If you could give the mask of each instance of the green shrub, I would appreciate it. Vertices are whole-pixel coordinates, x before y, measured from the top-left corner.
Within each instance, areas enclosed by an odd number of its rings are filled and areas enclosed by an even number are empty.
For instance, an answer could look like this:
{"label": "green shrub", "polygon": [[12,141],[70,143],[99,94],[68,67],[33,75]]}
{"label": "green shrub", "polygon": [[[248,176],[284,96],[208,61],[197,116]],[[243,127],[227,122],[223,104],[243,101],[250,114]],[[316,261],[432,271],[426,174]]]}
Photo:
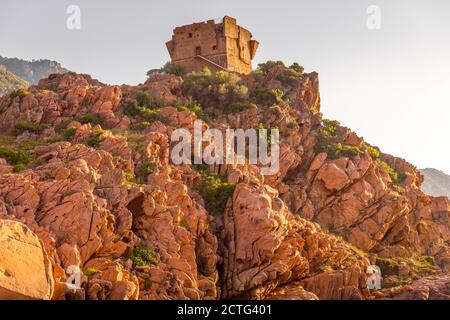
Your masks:
{"label": "green shrub", "polygon": [[130,149],[134,152],[139,152],[142,150],[144,143],[144,137],[142,134],[138,133],[132,133],[134,134],[129,134],[127,137],[127,142]]}
{"label": "green shrub", "polygon": [[304,72],[304,67],[300,65],[296,62],[295,62],[288,68],[291,69],[295,71],[299,74],[303,74]]}
{"label": "green shrub", "polygon": [[287,69],[285,70],[284,70],[277,75],[275,79],[279,81],[285,86],[291,86],[295,85],[298,80],[300,79],[301,75],[302,74],[292,69]]}
{"label": "green shrub", "polygon": [[144,183],[145,183],[147,176],[151,174],[154,171],[156,163],[155,161],[148,161],[143,163],[137,168],[136,173],[139,182]]}
{"label": "green shrub", "polygon": [[21,148],[18,150],[9,149],[9,148],[2,146],[0,146],[0,157],[4,158],[6,160],[8,164],[13,166],[15,172],[24,170],[26,167],[32,160],[33,159],[29,153],[25,148]]}
{"label": "green shrub", "polygon": [[71,121],[69,120],[63,120],[54,127],[54,131],[59,134],[61,134],[62,131],[68,127]]}
{"label": "green shrub", "polygon": [[63,141],[67,141],[69,140],[76,134],[77,130],[76,128],[67,128],[61,131],[61,137]]}
{"label": "green shrub", "polygon": [[339,143],[335,145],[334,146],[336,154],[336,157],[343,157],[341,156],[347,157],[351,157],[364,154],[364,152],[359,148],[355,146],[343,145]]}
{"label": "green shrub", "polygon": [[131,100],[133,101],[128,102],[124,110],[124,113],[129,116],[134,117],[138,116],[140,111],[140,108],[136,100]]}
{"label": "green shrub", "polygon": [[235,186],[234,184],[228,182],[220,176],[216,174],[212,174],[205,172],[201,173],[203,179],[201,183],[196,187],[204,199],[206,210],[210,213],[214,215],[220,215],[224,213],[228,199],[232,196]]}
{"label": "green shrub", "polygon": [[375,160],[380,158],[380,151],[373,147],[369,146],[367,148],[368,153],[371,155],[372,159],[374,159]]}
{"label": "green shrub", "polygon": [[182,77],[187,73],[186,68],[184,65],[170,62],[168,62],[164,65],[163,70],[164,72],[168,74],[171,74]]}
{"label": "green shrub", "polygon": [[102,117],[99,114],[95,113],[87,113],[79,118],[78,120],[81,124],[85,124],[89,123],[93,125],[99,125],[103,127],[104,125],[104,121]]}
{"label": "green shrub", "polygon": [[264,124],[263,123],[259,123],[254,129],[256,130],[258,138],[258,144],[259,142],[259,138],[260,134],[264,134],[260,131],[266,129],[267,131],[266,130],[267,143],[270,144],[271,144],[272,140],[271,141],[272,137],[271,130],[274,129],[274,130],[278,130],[278,128],[277,127],[269,128],[265,128]]}
{"label": "green shrub", "polygon": [[100,146],[101,142],[101,134],[104,132],[95,132],[91,134],[90,134],[85,141],[85,145],[90,146],[88,147],[96,148]]}
{"label": "green shrub", "polygon": [[13,98],[17,97],[21,97],[21,98],[29,94],[29,91],[23,88],[19,88],[21,89],[13,90],[10,94],[10,96]]}
{"label": "green shrub", "polygon": [[189,229],[189,225],[186,219],[184,218],[183,217],[180,221],[180,226],[184,227],[185,229]]}
{"label": "green shrub", "polygon": [[[411,283],[413,278],[422,277],[433,272],[435,263],[434,257],[430,256],[418,256],[409,258],[403,257],[396,257],[386,258],[376,257],[376,263],[380,268],[383,277],[394,276],[393,280],[387,281],[383,281],[382,288],[389,288]],[[410,271],[408,275],[400,276],[400,269],[401,265],[408,266]]]}
{"label": "green shrub", "polygon": [[399,178],[399,174],[388,164],[384,161],[380,159],[376,159],[376,164],[384,169],[389,175],[393,183],[397,184],[401,182],[401,179]]}
{"label": "green shrub", "polygon": [[238,75],[224,71],[220,71],[213,73],[210,70],[206,69],[202,72],[198,73],[195,72],[190,74],[185,77],[183,85],[183,91],[185,95],[191,97],[200,104],[204,112],[205,112],[210,116],[215,116],[214,110],[222,110],[229,105],[236,102],[244,102],[248,101],[248,88],[242,84],[242,80]]}
{"label": "green shrub", "polygon": [[142,118],[147,122],[149,122],[156,121],[160,119],[159,113],[159,109],[151,109],[139,106],[137,100],[132,100],[134,101],[129,102],[124,111],[125,114],[134,117],[140,116]]}
{"label": "green shrub", "polygon": [[147,121],[142,121],[144,122],[140,122],[132,125],[131,128],[133,130],[137,130],[139,131],[144,130],[152,124],[151,122]]}
{"label": "green shrub", "polygon": [[159,113],[160,109],[164,106],[164,102],[159,98],[155,96],[149,94],[145,92],[138,92],[136,100],[129,101],[124,110],[124,113],[129,116],[134,117],[140,116],[147,121],[154,121],[159,120]]}
{"label": "green shrub", "polygon": [[293,129],[297,127],[298,126],[298,122],[295,120],[290,121],[289,123],[287,123],[286,127],[289,129]]}
{"label": "green shrub", "polygon": [[28,166],[22,163],[20,163],[18,164],[13,165],[13,171],[15,172],[19,172],[25,170],[27,167]]}
{"label": "green shrub", "polygon": [[59,134],[60,133],[58,136],[47,139],[48,142],[53,143],[63,141],[69,141],[76,133],[77,129],[75,128],[67,128],[65,129],[59,130]]}
{"label": "green shrub", "polygon": [[227,109],[228,113],[234,114],[237,113],[241,112],[245,110],[257,108],[256,104],[247,102],[235,102],[231,104],[230,104]]}
{"label": "green shrub", "polygon": [[28,121],[17,121],[14,126],[13,129],[13,134],[17,136],[21,134],[26,131],[37,134],[41,133],[44,129],[44,125],[36,124],[32,122]]}
{"label": "green shrub", "polygon": [[146,278],[144,281],[144,290],[150,290],[150,289],[152,285],[152,280],[150,278]]}
{"label": "green shrub", "polygon": [[98,270],[92,267],[88,267],[90,268],[86,268],[83,273],[84,273],[84,275],[88,276],[88,277],[93,275],[99,272]]}
{"label": "green shrub", "polygon": [[327,127],[331,127],[335,129],[335,132],[340,125],[340,122],[336,120],[324,119],[322,121],[324,126]]}
{"label": "green shrub", "polygon": [[160,98],[143,91],[139,91],[137,94],[136,100],[139,106],[140,106],[146,109],[157,110],[163,107],[164,107],[164,101]]}
{"label": "green shrub", "polygon": [[131,259],[133,263],[133,267],[144,266],[152,265],[153,264],[157,264],[158,262],[157,256],[154,250],[147,248],[139,246],[135,246],[133,250],[128,256],[128,259]]}
{"label": "green shrub", "polygon": [[264,63],[258,64],[258,70],[260,71],[266,76],[270,70],[271,69],[276,66],[281,66],[285,67],[284,63],[281,61],[274,61],[270,60]]}
{"label": "green shrub", "polygon": [[329,159],[336,159],[340,157],[351,157],[364,154],[364,151],[357,147],[356,146],[344,145],[339,141],[338,133],[338,129],[341,123],[335,120],[323,119],[323,126],[319,130],[319,135],[314,149],[316,153],[326,152]]}
{"label": "green shrub", "polygon": [[182,77],[187,73],[186,67],[184,65],[170,62],[167,62],[162,68],[156,69],[152,69],[147,72],[147,76],[149,77],[154,74],[158,74],[162,73],[171,74]]}
{"label": "green shrub", "polygon": [[177,110],[180,111],[185,111],[187,110],[192,112],[195,113],[198,119],[204,119],[204,115],[201,107],[199,104],[194,102],[190,99],[189,103],[186,105],[181,105],[177,107]]}
{"label": "green shrub", "polygon": [[251,90],[250,95],[250,97],[255,101],[257,105],[263,106],[267,106],[269,107],[277,104],[282,101],[282,98],[284,94],[282,90],[278,89],[262,88],[258,88]]}

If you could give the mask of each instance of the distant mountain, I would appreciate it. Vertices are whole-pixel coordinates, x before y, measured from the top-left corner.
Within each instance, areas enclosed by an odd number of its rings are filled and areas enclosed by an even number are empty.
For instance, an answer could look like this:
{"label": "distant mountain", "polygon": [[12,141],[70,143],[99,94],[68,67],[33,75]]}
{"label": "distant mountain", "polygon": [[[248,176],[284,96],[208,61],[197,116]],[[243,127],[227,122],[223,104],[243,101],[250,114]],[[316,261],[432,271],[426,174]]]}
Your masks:
{"label": "distant mountain", "polygon": [[22,88],[26,88],[30,86],[31,84],[16,75],[5,68],[4,66],[0,65],[0,96],[4,94],[8,93],[14,90]]}
{"label": "distant mountain", "polygon": [[62,67],[60,63],[46,59],[29,61],[16,58],[8,58],[0,56],[0,65],[2,65],[7,69],[19,77],[33,84],[37,84],[38,81],[43,78],[47,78],[50,74],[59,73],[64,73],[70,71]]}
{"label": "distant mountain", "polygon": [[420,169],[421,173],[425,176],[425,181],[421,189],[426,193],[430,195],[437,196],[446,196],[450,197],[450,175],[444,173],[444,172],[431,168],[424,169]]}

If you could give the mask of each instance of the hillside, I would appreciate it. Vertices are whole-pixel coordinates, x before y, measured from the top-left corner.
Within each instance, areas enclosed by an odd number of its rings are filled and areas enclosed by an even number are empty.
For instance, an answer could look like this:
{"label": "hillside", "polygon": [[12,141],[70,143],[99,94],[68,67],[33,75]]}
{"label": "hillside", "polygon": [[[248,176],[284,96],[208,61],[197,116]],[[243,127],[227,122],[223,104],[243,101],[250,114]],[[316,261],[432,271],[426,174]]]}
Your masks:
{"label": "hillside", "polygon": [[[14,282],[0,277],[0,292],[7,292],[7,298],[22,297],[45,299],[326,299],[349,300],[376,299],[435,299],[449,296],[450,247],[449,199],[429,197],[420,190],[424,178],[417,169],[403,159],[384,153],[338,122],[322,118],[318,73],[305,73],[297,63],[288,68],[284,63],[269,61],[249,75],[240,76],[223,71],[183,74],[182,69],[168,66],[150,73],[146,82],[138,86],[108,86],[86,75],[71,73],[52,75],[31,88],[0,97],[0,232],[19,240],[14,245],[0,238],[0,258],[12,268],[9,272]],[[223,133],[229,129],[255,129],[260,134],[258,144],[276,143],[277,139],[266,135],[264,129],[277,128],[279,132],[279,170],[264,177],[262,163],[245,162],[213,164],[174,164],[172,152],[176,143],[174,137],[182,129],[189,134],[197,128],[203,133],[212,128]],[[381,267],[384,289],[368,292],[366,268],[375,263]],[[69,286],[66,281],[76,268],[81,270],[79,287]],[[210,138],[199,144],[205,149],[216,145]],[[205,122],[196,126],[198,118]],[[183,145],[191,148],[192,141]]]}
{"label": "hillside", "polygon": [[0,56],[0,65],[3,65],[7,69],[19,77],[30,83],[35,84],[41,79],[46,78],[51,74],[58,73],[64,73],[69,71],[64,68],[57,62],[45,59],[29,61],[16,58],[8,58]]}
{"label": "hillside", "polygon": [[7,70],[4,66],[0,65],[0,96],[11,91],[23,88],[27,88],[31,85],[26,81]]}
{"label": "hillside", "polygon": [[422,189],[427,194],[435,196],[446,196],[450,197],[450,176],[441,171],[431,168],[426,168],[419,171],[424,175],[425,179]]}

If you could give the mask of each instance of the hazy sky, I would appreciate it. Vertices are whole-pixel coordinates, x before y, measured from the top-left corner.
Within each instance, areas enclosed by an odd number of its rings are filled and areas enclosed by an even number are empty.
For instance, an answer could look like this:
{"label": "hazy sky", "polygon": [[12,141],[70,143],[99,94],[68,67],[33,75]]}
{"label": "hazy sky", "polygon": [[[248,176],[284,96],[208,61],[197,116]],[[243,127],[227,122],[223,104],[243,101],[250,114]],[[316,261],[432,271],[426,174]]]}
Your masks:
{"label": "hazy sky", "polygon": [[[450,0],[339,0],[320,1],[286,0],[228,0],[224,1],[206,0],[123,1],[89,0],[0,0],[0,55],[30,59],[47,58],[59,61],[67,68],[80,73],[87,73],[104,82],[114,84],[144,82],[147,69],[159,67],[170,59],[164,44],[170,39],[173,27],[228,15],[236,17],[241,25],[249,29],[261,44],[254,64],[271,59],[282,60],[288,63],[298,61],[306,70],[320,72],[322,108],[325,117],[339,120],[385,152],[403,157],[418,167],[434,167],[450,173],[450,10]],[[67,7],[73,4],[81,7],[81,30],[66,29]],[[366,11],[369,5],[378,5],[381,10],[381,30],[369,30],[366,25],[368,15]]]}

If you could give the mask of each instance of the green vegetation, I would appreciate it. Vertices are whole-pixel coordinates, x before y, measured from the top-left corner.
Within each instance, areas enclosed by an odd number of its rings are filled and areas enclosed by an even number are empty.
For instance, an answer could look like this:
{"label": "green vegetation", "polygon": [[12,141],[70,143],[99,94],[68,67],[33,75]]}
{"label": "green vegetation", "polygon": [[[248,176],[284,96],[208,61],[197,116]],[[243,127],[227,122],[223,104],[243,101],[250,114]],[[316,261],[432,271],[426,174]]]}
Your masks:
{"label": "green vegetation", "polygon": [[141,183],[145,183],[147,176],[153,173],[154,169],[156,165],[156,162],[152,160],[142,163],[136,170],[137,181]]}
{"label": "green vegetation", "polygon": [[144,278],[144,290],[150,290],[150,289],[152,285],[152,280],[150,278],[146,278],[145,280]]}
{"label": "green vegetation", "polygon": [[72,137],[76,134],[77,129],[75,128],[64,128],[66,129],[57,130],[59,131],[59,135],[55,137],[49,138],[47,141],[51,143],[63,141],[70,141]]}
{"label": "green vegetation", "polygon": [[[433,270],[435,263],[433,256],[418,256],[411,258],[396,257],[390,258],[386,258],[376,257],[376,264],[380,267],[383,277],[396,276],[397,278],[393,280],[384,282],[383,287],[387,288],[410,283],[414,277],[421,276],[428,274]],[[400,267],[403,265],[411,270],[408,275],[400,276]]]}
{"label": "green vegetation", "polygon": [[17,121],[14,126],[13,129],[13,134],[17,136],[21,134],[26,131],[37,134],[41,133],[44,129],[44,125],[36,124],[32,122],[28,121]]}
{"label": "green vegetation", "polygon": [[124,113],[129,116],[134,117],[140,116],[142,118],[147,122],[151,121],[155,121],[159,119],[159,111],[164,105],[163,100],[157,97],[145,92],[139,91],[137,95],[136,99],[129,102],[125,108]]}
{"label": "green vegetation", "polygon": [[257,108],[256,104],[248,102],[235,102],[231,104],[230,104],[227,109],[228,113],[234,114],[237,113],[244,111],[244,110],[253,109]]}
{"label": "green vegetation", "polygon": [[128,145],[133,152],[140,152],[143,147],[144,140],[144,136],[142,134],[138,133],[132,133],[127,136],[127,141]]}
{"label": "green vegetation", "polygon": [[332,272],[334,270],[332,266],[328,264],[324,263],[324,264],[319,265],[319,270],[323,272]]}
{"label": "green vegetation", "polygon": [[380,158],[380,151],[377,149],[373,147],[369,146],[368,145],[367,150],[368,152],[371,156],[373,160],[375,160]]}
{"label": "green vegetation", "polygon": [[102,117],[99,114],[95,113],[87,113],[79,118],[78,120],[81,124],[85,124],[89,123],[93,125],[99,125],[103,127],[104,127],[104,121]]}
{"label": "green vegetation", "polygon": [[154,74],[162,73],[171,74],[182,77],[187,73],[186,67],[184,65],[170,62],[167,62],[162,68],[149,70],[147,73],[147,76],[150,76]]}
{"label": "green vegetation", "polygon": [[327,153],[329,159],[336,159],[340,157],[351,157],[364,154],[364,152],[359,148],[355,146],[345,145],[339,142],[338,129],[340,125],[339,121],[324,119],[323,122],[323,127],[320,128],[319,133],[318,140],[315,146],[315,152],[318,153],[323,152]]}
{"label": "green vegetation", "polygon": [[238,102],[247,102],[249,97],[248,88],[242,84],[241,78],[237,75],[224,71],[212,72],[206,68],[203,72],[197,73],[195,72],[187,75],[184,80],[183,87],[183,91],[185,95],[191,97],[200,104],[203,110],[208,116],[213,117],[217,115],[218,108],[222,110],[232,104]]}
{"label": "green vegetation", "polygon": [[85,141],[85,145],[90,146],[88,147],[96,148],[100,146],[101,142],[101,133],[102,135],[103,131],[98,131],[89,135]]}
{"label": "green vegetation", "polygon": [[26,169],[27,165],[32,161],[32,158],[29,153],[25,148],[20,148],[19,150],[15,150],[2,146],[0,146],[0,157],[4,158],[6,160],[8,164],[13,166],[15,172],[21,171],[25,169]]}
{"label": "green vegetation", "polygon": [[168,62],[164,65],[163,70],[164,72],[168,74],[171,74],[182,77],[183,76],[187,73],[186,68],[184,65],[170,62]]}
{"label": "green vegetation", "polygon": [[262,63],[258,65],[258,70],[263,76],[267,76],[270,70],[271,69],[277,66],[281,66],[284,70],[279,73],[276,77],[276,81],[277,80],[281,81],[283,85],[287,86],[288,85],[294,85],[299,79],[304,72],[304,68],[295,61],[288,69],[282,61],[275,61],[269,60],[268,62]]}
{"label": "green vegetation", "polygon": [[204,119],[204,115],[201,106],[197,103],[196,103],[191,99],[190,98],[188,104],[185,105],[181,105],[177,106],[177,110],[180,111],[190,111],[196,114],[197,118],[200,119]]}
{"label": "green vegetation", "polygon": [[262,72],[265,77],[268,74],[269,70],[276,66],[280,66],[285,67],[285,64],[281,61],[274,61],[270,60],[264,63],[258,64],[258,70]]}
{"label": "green vegetation", "polygon": [[154,250],[149,248],[139,246],[135,246],[133,250],[128,256],[128,259],[131,259],[133,263],[133,267],[144,266],[146,266],[159,263],[158,262],[157,255]]}
{"label": "green vegetation", "polygon": [[134,130],[140,131],[144,130],[152,124],[153,123],[148,121],[145,121],[141,122],[131,125],[131,129]]}
{"label": "green vegetation", "polygon": [[206,210],[210,213],[214,215],[220,215],[224,213],[228,199],[231,197],[234,191],[235,185],[226,181],[224,178],[219,175],[205,172],[201,172],[202,180],[200,184],[196,186],[198,190],[202,196],[205,202]]}
{"label": "green vegetation", "polygon": [[251,90],[250,95],[251,98],[255,100],[256,104],[262,106],[267,106],[269,107],[277,104],[282,101],[282,98],[284,94],[282,90],[278,89],[262,88],[258,88]]}
{"label": "green vegetation", "polygon": [[145,92],[141,91],[137,93],[136,102],[137,100],[138,105],[146,109],[157,110],[163,107],[164,107],[164,101],[160,98]]}
{"label": "green vegetation", "polygon": [[189,229],[189,225],[186,219],[184,218],[183,217],[180,221],[180,226],[184,227],[185,229]]}
{"label": "green vegetation", "polygon": [[290,121],[289,123],[287,123],[286,127],[289,129],[293,129],[297,127],[298,126],[298,122],[295,120]]}
{"label": "green vegetation", "polygon": [[283,85],[284,86],[292,86],[296,84],[296,83],[300,78],[302,74],[298,72],[293,69],[286,69],[281,72],[276,76],[276,80],[280,81]]}
{"label": "green vegetation", "polygon": [[98,270],[92,267],[89,267],[87,268],[83,271],[84,275],[85,275],[89,277],[89,276],[93,276],[95,274],[99,272]]}
{"label": "green vegetation", "polygon": [[22,97],[20,98],[24,97],[29,94],[29,92],[28,90],[24,88],[20,88],[20,89],[15,90],[10,93],[11,97],[15,98],[16,97]]}
{"label": "green vegetation", "polygon": [[384,161],[380,159],[376,159],[375,162],[378,166],[382,167],[389,175],[391,179],[394,184],[399,184],[403,181],[405,176],[398,173],[388,164]]}
{"label": "green vegetation", "polygon": [[291,69],[295,71],[299,74],[303,74],[304,72],[304,67],[300,65],[296,62],[295,62],[288,68]]}
{"label": "green vegetation", "polygon": [[67,141],[69,140],[76,134],[77,130],[76,128],[65,128],[67,129],[63,129],[60,135],[63,141]]}

